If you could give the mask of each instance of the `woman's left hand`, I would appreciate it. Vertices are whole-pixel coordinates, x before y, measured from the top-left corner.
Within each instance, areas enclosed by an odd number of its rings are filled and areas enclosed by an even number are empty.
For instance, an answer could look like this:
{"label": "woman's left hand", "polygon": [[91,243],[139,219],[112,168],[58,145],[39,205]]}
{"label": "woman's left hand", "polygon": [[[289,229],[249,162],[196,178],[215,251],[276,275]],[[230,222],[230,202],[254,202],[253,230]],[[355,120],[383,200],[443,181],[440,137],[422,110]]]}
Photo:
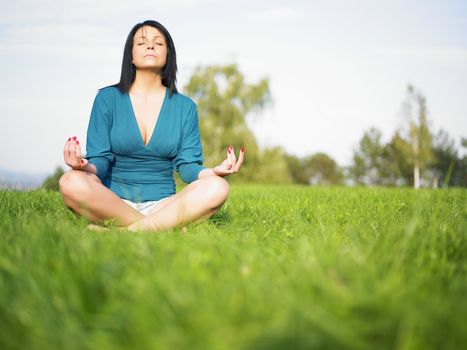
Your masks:
{"label": "woman's left hand", "polygon": [[242,146],[239,156],[238,161],[236,158],[233,146],[230,146],[227,153],[227,157],[221,164],[213,168],[214,173],[218,176],[224,177],[234,173],[238,172],[242,165],[244,157],[244,149]]}

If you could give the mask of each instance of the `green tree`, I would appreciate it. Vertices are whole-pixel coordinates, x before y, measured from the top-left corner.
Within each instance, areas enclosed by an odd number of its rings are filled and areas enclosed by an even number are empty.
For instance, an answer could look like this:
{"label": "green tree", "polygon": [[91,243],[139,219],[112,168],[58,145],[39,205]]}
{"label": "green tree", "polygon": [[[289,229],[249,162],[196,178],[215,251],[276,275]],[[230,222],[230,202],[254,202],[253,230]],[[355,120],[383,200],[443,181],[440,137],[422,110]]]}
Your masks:
{"label": "green tree", "polygon": [[433,150],[434,159],[431,165],[430,169],[433,173],[434,187],[443,186],[443,187],[454,186],[462,186],[462,178],[465,172],[465,168],[462,163],[462,159],[459,158],[454,139],[453,140],[445,130],[441,129],[434,138],[433,143]]}
{"label": "green tree", "polygon": [[59,181],[60,177],[64,174],[64,171],[61,166],[58,166],[53,174],[47,177],[44,181],[41,187],[47,190],[58,191],[59,191]]}
{"label": "green tree", "polygon": [[262,166],[257,167],[256,171],[250,177],[251,181],[272,184],[286,184],[293,183],[293,179],[289,171],[288,164],[285,157],[285,152],[280,146],[276,146],[259,150],[259,158],[261,161]]}
{"label": "green tree", "polygon": [[412,166],[410,161],[411,153],[411,148],[407,141],[401,136],[399,131],[396,131],[389,142],[384,146],[383,150],[382,161],[380,165],[379,171],[381,178],[381,184],[388,186],[411,186],[413,182]]}
{"label": "green tree", "polygon": [[416,90],[410,83],[407,87],[406,97],[403,103],[403,111],[407,124],[405,130],[405,138],[411,149],[411,162],[413,169],[413,184],[415,189],[419,189],[421,182],[422,172],[427,168],[433,160],[432,143],[432,135],[429,128],[427,114],[426,99],[420,91]]}
{"label": "green tree", "polygon": [[310,183],[311,174],[309,170],[306,166],[303,158],[298,157],[294,155],[289,154],[285,154],[284,156],[292,181],[297,184],[309,185]]}
{"label": "green tree", "polygon": [[224,66],[218,66],[198,67],[183,90],[197,102],[204,160],[208,166],[215,166],[225,159],[227,150],[230,144],[236,146],[236,155],[238,156],[239,146],[245,146],[245,160],[241,171],[232,178],[233,181],[275,181],[282,179],[287,182],[292,180],[288,173],[283,155],[283,151],[275,148],[261,151],[258,146],[255,136],[247,124],[247,118],[253,114],[262,110],[271,102],[271,98],[268,79],[263,79],[255,84],[247,84],[242,73],[238,69],[236,64]]}
{"label": "green tree", "polygon": [[467,170],[466,172],[467,166],[467,138],[462,138],[461,141],[461,145],[464,150],[463,151],[463,157],[459,160],[460,164],[459,171],[459,186],[467,187]]}
{"label": "green tree", "polygon": [[328,155],[324,153],[317,153],[307,157],[304,161],[305,165],[310,175],[309,179],[309,183],[313,185],[339,185],[343,184],[344,177],[342,169],[338,165],[335,160]]}
{"label": "green tree", "polygon": [[365,132],[359,143],[359,148],[354,152],[351,166],[349,168],[349,174],[351,178],[356,184],[363,185],[380,185],[381,181],[380,170],[384,154],[384,146],[382,143],[382,133],[376,128],[373,127]]}

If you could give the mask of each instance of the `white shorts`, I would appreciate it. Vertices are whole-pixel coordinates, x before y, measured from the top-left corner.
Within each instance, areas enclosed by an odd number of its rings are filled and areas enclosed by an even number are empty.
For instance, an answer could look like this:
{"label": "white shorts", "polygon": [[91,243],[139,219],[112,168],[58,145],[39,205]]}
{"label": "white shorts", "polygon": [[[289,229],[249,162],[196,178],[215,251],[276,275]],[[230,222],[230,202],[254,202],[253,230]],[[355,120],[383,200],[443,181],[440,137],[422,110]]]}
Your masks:
{"label": "white shorts", "polygon": [[157,203],[161,202],[169,198],[170,197],[168,197],[155,201],[135,202],[126,199],[122,199],[123,201],[144,215],[148,215]]}

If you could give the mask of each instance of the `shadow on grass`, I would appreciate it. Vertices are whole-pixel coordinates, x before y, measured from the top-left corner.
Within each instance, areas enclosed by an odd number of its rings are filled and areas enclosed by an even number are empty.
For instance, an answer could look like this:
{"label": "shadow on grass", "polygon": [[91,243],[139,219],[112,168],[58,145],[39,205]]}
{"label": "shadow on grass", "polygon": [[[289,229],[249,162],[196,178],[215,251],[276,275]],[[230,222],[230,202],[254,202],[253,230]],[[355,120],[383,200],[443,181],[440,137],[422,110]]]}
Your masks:
{"label": "shadow on grass", "polygon": [[231,217],[229,211],[225,210],[220,210],[212,216],[207,219],[208,222],[219,228],[228,225],[231,221]]}

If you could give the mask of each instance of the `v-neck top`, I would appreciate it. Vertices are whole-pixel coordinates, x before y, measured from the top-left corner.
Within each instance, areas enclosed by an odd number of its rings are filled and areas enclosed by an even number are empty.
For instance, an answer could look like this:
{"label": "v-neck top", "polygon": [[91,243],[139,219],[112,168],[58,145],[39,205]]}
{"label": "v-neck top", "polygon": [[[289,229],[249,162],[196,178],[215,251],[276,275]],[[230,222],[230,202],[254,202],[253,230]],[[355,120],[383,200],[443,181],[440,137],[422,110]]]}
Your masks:
{"label": "v-neck top", "polygon": [[144,144],[144,142],[143,137],[142,137],[140,128],[137,121],[136,116],[131,99],[128,93],[123,94],[128,98],[128,102],[130,106],[131,112],[134,118],[136,124],[136,128],[137,128],[141,137],[142,145],[148,147],[151,141],[156,129],[159,118],[163,111],[163,108],[166,103],[169,93],[169,89],[165,87],[165,92],[163,101],[158,115],[156,121],[154,128],[154,129],[147,144]]}
{"label": "v-neck top", "polygon": [[161,199],[173,195],[176,191],[173,170],[178,171],[182,180],[187,183],[191,183],[197,179],[200,171],[204,169],[198,121],[197,105],[191,99],[180,93],[175,93],[171,95],[167,88],[164,98],[154,129],[147,145],[145,145],[136,119],[130,97],[128,93],[121,93],[116,86],[110,86],[99,90],[94,100],[87,130],[86,149],[86,159],[96,166],[98,179],[121,198],[137,202]]}

